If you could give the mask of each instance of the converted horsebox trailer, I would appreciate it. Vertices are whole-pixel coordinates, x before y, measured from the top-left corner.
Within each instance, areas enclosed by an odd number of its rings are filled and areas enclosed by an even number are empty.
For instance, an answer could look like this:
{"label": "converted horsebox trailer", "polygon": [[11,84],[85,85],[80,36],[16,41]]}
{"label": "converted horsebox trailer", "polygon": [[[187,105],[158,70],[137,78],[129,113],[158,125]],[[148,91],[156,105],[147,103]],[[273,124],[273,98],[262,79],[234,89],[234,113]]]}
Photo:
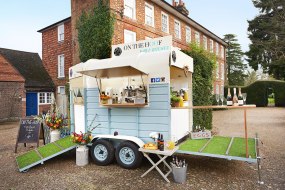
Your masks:
{"label": "converted horsebox trailer", "polygon": [[91,155],[96,164],[101,165],[108,165],[115,157],[119,165],[125,168],[133,168],[138,167],[142,159],[142,153],[137,150],[146,143],[154,140],[149,136],[154,132],[162,134],[165,140],[179,141],[189,134],[193,123],[193,116],[192,109],[172,109],[170,99],[172,91],[188,93],[188,98],[182,103],[186,106],[192,106],[192,85],[193,59],[179,50],[178,48],[172,47],[172,36],[165,37],[125,44],[116,45],[112,46],[112,58],[99,60],[95,59],[91,59],[83,63],[79,63],[69,69],[70,89],[70,103],[71,123],[72,131],[78,132],[85,132],[90,129],[96,127],[92,132],[94,139],[92,140]]}

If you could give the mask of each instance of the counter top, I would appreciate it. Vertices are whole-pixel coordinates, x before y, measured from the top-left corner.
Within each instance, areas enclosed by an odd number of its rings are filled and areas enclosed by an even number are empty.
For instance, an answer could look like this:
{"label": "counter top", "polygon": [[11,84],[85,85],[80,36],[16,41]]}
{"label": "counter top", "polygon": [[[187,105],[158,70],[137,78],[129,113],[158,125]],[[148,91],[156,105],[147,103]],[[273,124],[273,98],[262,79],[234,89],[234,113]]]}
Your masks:
{"label": "counter top", "polygon": [[136,107],[144,107],[148,105],[149,104],[139,104],[129,103],[126,103],[122,104],[100,104],[101,106],[108,107],[131,107],[129,108]]}

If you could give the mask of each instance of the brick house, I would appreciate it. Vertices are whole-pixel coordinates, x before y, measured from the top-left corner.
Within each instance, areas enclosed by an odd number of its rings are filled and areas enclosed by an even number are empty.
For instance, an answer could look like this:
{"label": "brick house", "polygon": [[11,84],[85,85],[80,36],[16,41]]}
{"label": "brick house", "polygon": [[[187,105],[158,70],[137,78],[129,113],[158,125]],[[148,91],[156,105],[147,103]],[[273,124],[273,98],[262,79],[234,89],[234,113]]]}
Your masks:
{"label": "brick house", "polygon": [[[111,9],[116,15],[114,35],[112,44],[118,44],[171,35],[173,36],[173,45],[182,49],[187,49],[190,42],[195,42],[199,44],[207,50],[217,55],[217,68],[215,72],[214,88],[213,93],[216,94],[223,93],[225,76],[226,60],[225,55],[226,43],[219,37],[192,19],[188,16],[189,12],[186,8],[184,2],[180,0],[177,2],[173,0],[171,5],[163,0],[105,0],[109,5]],[[68,67],[80,63],[79,54],[79,48],[77,34],[76,24],[83,11],[89,11],[95,6],[98,0],[71,0],[71,17],[65,19],[40,30],[42,32],[43,46],[43,62],[46,68],[52,77],[56,85],[58,68],[53,68],[56,65],[60,65],[57,57],[64,51],[66,52],[64,64],[65,72]],[[61,31],[59,27],[64,24],[64,43],[58,40]],[[64,47],[69,49],[62,49]]]}
{"label": "brick house", "polygon": [[51,94],[54,90],[54,86],[48,74],[45,70],[43,66],[40,58],[37,53],[33,53],[0,48],[0,120],[12,118],[20,118],[25,116],[36,115],[40,113],[45,112],[50,108],[51,98]]}
{"label": "brick house", "polygon": [[65,94],[65,86],[68,81],[68,70],[72,65],[72,52],[71,29],[71,17],[65,19],[44,28],[38,31],[38,32],[42,33],[42,58],[43,64],[45,68],[49,74],[55,86],[55,97],[58,105],[62,113],[66,114],[67,108],[67,98]]}

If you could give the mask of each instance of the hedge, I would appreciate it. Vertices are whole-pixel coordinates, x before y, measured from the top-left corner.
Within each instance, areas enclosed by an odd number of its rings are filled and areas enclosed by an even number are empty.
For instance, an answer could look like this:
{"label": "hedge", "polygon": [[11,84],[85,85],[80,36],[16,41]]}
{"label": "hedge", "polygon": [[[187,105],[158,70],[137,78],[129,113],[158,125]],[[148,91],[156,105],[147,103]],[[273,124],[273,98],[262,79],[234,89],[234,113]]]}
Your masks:
{"label": "hedge", "polygon": [[[187,51],[184,51],[185,53],[193,58],[194,63],[193,84],[193,105],[195,106],[212,105],[212,94],[213,76],[213,72],[216,63],[216,59],[214,55],[207,52],[201,48],[194,44],[190,45],[191,50]],[[194,109],[193,112],[193,125],[195,126],[199,125],[208,129],[212,129],[212,110],[198,109]]]}
{"label": "hedge", "polygon": [[[275,101],[275,106],[278,107],[285,107],[285,82],[283,81],[273,80],[271,81],[257,81],[248,86],[242,87],[241,88],[242,93],[247,93],[247,97],[246,102],[248,104],[254,104],[259,107],[266,107],[268,104],[268,96],[269,94],[274,93]],[[228,87],[225,87],[225,98],[227,95],[227,91]],[[233,90],[234,86],[231,86],[231,93],[233,97]]]}

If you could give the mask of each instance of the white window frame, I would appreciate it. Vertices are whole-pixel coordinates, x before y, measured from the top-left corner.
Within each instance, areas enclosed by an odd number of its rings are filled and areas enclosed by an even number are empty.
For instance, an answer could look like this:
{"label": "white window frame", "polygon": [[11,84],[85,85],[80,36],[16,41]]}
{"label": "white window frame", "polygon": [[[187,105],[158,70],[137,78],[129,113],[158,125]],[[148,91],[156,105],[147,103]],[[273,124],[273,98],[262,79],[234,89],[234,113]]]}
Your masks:
{"label": "white window frame", "polygon": [[[136,18],[136,0],[124,0],[124,10],[124,15],[127,16],[127,17],[135,20]],[[129,12],[125,11],[126,10],[129,9],[132,11],[132,15],[128,15],[128,13]]]}
{"label": "white window frame", "polygon": [[186,35],[185,33],[186,37],[185,41],[186,39],[186,43],[191,43],[191,28],[188,26],[187,25],[185,31]]}
{"label": "white window frame", "polygon": [[[176,20],[174,20],[174,34],[175,38],[181,39],[181,25],[180,21]],[[178,31],[176,27],[177,26],[176,23],[177,23],[179,28],[178,27]],[[177,35],[176,30],[178,33]]]}
{"label": "white window frame", "polygon": [[207,38],[204,34],[203,36],[203,47],[206,51],[208,49],[207,45],[208,45],[207,41],[208,43]]}
{"label": "white window frame", "polygon": [[212,39],[210,39],[210,52],[213,53],[214,51],[214,43]]}
{"label": "white window frame", "polygon": [[219,56],[219,44],[220,43],[216,42],[216,55]]}
{"label": "white window frame", "polygon": [[220,69],[220,66],[218,62],[217,62],[216,75],[216,79],[219,79],[220,70],[219,72]]}
{"label": "white window frame", "polygon": [[[149,4],[150,3],[146,3],[145,1],[145,24],[150,26],[154,27],[154,6]],[[147,15],[147,8],[151,9],[151,15]],[[151,17],[151,23],[147,23],[147,17]]]}
{"label": "white window frame", "polygon": [[221,63],[221,79],[224,80],[224,65],[225,64]]}
{"label": "white window frame", "polygon": [[58,42],[60,42],[64,41],[64,23],[60,25],[59,24],[57,28],[58,30]]}
{"label": "white window frame", "polygon": [[200,33],[197,31],[195,31],[195,43],[199,45],[200,45]]}
{"label": "white window frame", "polygon": [[65,61],[64,61],[65,59],[64,54],[60,54],[62,55],[58,55],[58,78],[64,78],[65,76]]}
{"label": "white window frame", "polygon": [[[131,43],[136,41],[136,33],[132,31],[128,30],[125,29],[124,32],[124,43]],[[129,42],[126,42],[126,35],[133,35],[133,40]]]}
{"label": "white window frame", "polygon": [[224,97],[224,85],[222,83],[220,86],[220,95],[221,93]]}
{"label": "white window frame", "polygon": [[215,94],[220,94],[219,90],[220,92],[220,85],[218,84],[216,84]]}
{"label": "white window frame", "polygon": [[[51,92],[38,92],[38,104],[40,105],[47,104],[51,104]],[[44,100],[42,103],[41,100],[41,95],[43,95]]]}
{"label": "white window frame", "polygon": [[[63,95],[65,95],[65,86],[58,86],[58,90],[57,93]],[[63,93],[61,93],[61,89],[63,88]]]}
{"label": "white window frame", "polygon": [[224,48],[225,47],[221,46],[221,57],[224,58]]}
{"label": "white window frame", "polygon": [[[169,18],[168,14],[167,14],[163,12],[161,12],[161,28],[162,32],[169,33]],[[166,31],[163,30],[163,16],[167,17],[166,18]]]}

